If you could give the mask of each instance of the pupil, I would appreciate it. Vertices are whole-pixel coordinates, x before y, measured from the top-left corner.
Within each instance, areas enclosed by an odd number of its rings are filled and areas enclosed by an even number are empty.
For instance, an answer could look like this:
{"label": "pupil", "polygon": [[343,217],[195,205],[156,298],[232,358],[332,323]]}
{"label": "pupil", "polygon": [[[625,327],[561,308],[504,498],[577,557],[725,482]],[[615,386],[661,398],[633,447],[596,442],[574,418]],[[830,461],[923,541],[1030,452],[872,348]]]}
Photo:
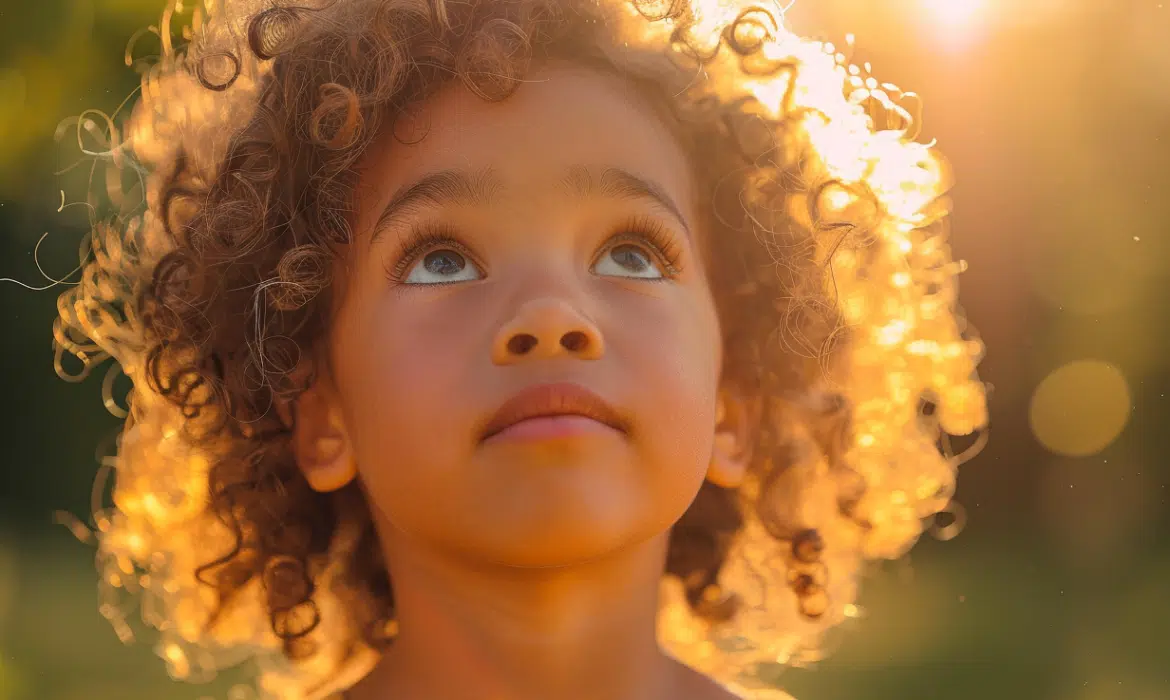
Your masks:
{"label": "pupil", "polygon": [[450,275],[460,272],[464,266],[463,256],[453,251],[445,250],[431,252],[424,257],[424,266],[429,272],[440,275]]}
{"label": "pupil", "polygon": [[634,272],[640,272],[648,268],[649,262],[644,254],[637,247],[629,245],[625,245],[614,248],[613,256],[618,264]]}

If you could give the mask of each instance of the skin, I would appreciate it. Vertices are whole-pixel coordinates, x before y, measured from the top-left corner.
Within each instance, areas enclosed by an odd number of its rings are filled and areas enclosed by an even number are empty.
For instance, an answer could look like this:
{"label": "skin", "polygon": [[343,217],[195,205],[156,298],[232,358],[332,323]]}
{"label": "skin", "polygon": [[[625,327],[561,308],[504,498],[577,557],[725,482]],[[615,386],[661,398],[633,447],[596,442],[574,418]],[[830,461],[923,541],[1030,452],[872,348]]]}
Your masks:
{"label": "skin", "polygon": [[[375,671],[349,693],[352,699],[417,698],[526,700],[732,698],[726,690],[664,655],[655,638],[657,599],[670,529],[694,499],[704,479],[733,487],[743,473],[742,426],[730,425],[724,405],[735,398],[720,389],[721,353],[719,321],[704,268],[701,202],[687,157],[654,107],[618,77],[564,64],[549,64],[502,103],[486,103],[457,84],[446,87],[394,126],[368,153],[362,169],[355,242],[339,265],[337,306],[317,382],[298,400],[295,447],[299,464],[313,487],[328,492],[358,478],[371,506],[393,581],[400,634]],[[628,419],[628,433],[603,429],[557,439],[523,442],[481,441],[483,425],[502,402],[528,386],[557,381],[574,381],[604,398]],[[497,181],[492,202],[416,203],[374,231],[385,206],[419,178],[451,169],[481,174],[489,168]],[[621,169],[656,184],[677,211],[645,196],[573,195],[565,176],[585,168],[597,182],[607,170]],[[627,237],[620,252],[612,244],[632,219],[652,221],[677,254],[677,272],[653,278],[670,267],[650,243]],[[443,225],[461,246],[438,244],[403,259],[402,243],[412,226]],[[452,251],[440,260],[438,275],[424,261],[435,250]],[[532,347],[523,354],[510,342],[520,336]]]}

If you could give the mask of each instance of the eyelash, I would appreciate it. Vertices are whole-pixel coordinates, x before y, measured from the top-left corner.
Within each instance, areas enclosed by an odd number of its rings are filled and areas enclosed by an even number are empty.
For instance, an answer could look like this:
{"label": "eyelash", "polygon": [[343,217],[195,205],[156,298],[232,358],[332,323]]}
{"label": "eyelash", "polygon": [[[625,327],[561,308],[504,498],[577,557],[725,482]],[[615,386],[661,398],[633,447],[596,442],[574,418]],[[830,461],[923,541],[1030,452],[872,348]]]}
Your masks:
{"label": "eyelash", "polygon": [[649,252],[657,258],[662,267],[663,279],[674,279],[681,273],[681,248],[675,236],[661,223],[655,219],[644,216],[637,216],[629,219],[610,236],[602,249],[603,254],[624,243],[642,244],[649,248]]}
{"label": "eyelash", "polygon": [[412,226],[406,236],[401,239],[399,245],[399,252],[393,265],[386,268],[387,275],[394,283],[403,283],[412,265],[423,255],[436,249],[449,248],[463,255],[474,263],[478,258],[457,237],[455,228],[448,225],[429,222]]}
{"label": "eyelash", "polygon": [[[629,219],[623,224],[615,228],[615,233],[610,236],[603,247],[601,255],[625,243],[641,245],[653,256],[657,258],[663,269],[663,279],[673,279],[681,273],[681,249],[675,238],[663,224],[649,217],[637,216]],[[400,240],[399,251],[394,264],[387,266],[386,275],[395,283],[402,283],[411,267],[420,257],[436,249],[449,248],[465,256],[471,262],[477,264],[477,257],[458,237],[455,228],[445,224],[426,223],[413,226],[407,235]]]}

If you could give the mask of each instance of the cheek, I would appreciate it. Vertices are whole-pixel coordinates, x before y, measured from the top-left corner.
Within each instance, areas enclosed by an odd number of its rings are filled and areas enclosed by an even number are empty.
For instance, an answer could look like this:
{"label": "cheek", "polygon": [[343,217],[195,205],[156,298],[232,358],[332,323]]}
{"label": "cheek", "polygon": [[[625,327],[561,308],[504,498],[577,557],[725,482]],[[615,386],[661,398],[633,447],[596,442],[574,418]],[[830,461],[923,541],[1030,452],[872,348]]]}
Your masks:
{"label": "cheek", "polygon": [[[672,475],[688,474],[691,479],[705,474],[713,439],[715,406],[720,370],[721,351],[719,327],[709,295],[691,290],[674,303],[664,304],[657,300],[646,300],[646,307],[633,316],[638,321],[624,324],[620,345],[616,350],[629,359],[628,375],[629,389],[637,392],[637,408],[647,449],[657,453],[651,457]],[[642,305],[628,300],[626,304]]]}
{"label": "cheek", "polygon": [[[606,284],[594,298],[602,304],[591,308],[608,344],[605,358],[580,368],[586,379],[627,407],[634,414],[636,435],[630,446],[593,455],[602,462],[564,470],[555,485],[534,480],[524,489],[517,488],[525,470],[483,460],[471,430],[499,394],[501,370],[491,364],[490,345],[494,332],[486,297],[470,295],[400,300],[394,297],[365,303],[344,317],[337,329],[335,348],[337,378],[363,483],[380,517],[407,531],[426,532],[447,542],[463,542],[469,531],[481,533],[483,547],[494,547],[539,524],[562,537],[583,532],[648,535],[669,527],[688,507],[702,483],[710,456],[720,356],[719,331],[709,294],[683,287],[653,294],[633,294]],[[556,502],[556,517],[533,505]],[[518,493],[532,496],[523,502],[501,507]],[[563,513],[588,513],[574,519]]]}
{"label": "cheek", "polygon": [[[395,303],[396,299],[390,298],[366,305],[360,316],[355,315],[343,330],[346,339],[338,354],[339,383],[345,405],[347,421],[362,477],[377,494],[412,493],[418,495],[444,479],[444,470],[467,458],[466,429],[475,419],[473,389],[466,376],[475,366],[474,329],[466,328],[467,317],[452,313],[442,304]],[[404,464],[427,464],[430,468],[426,482],[418,478],[419,470],[394,468]]]}

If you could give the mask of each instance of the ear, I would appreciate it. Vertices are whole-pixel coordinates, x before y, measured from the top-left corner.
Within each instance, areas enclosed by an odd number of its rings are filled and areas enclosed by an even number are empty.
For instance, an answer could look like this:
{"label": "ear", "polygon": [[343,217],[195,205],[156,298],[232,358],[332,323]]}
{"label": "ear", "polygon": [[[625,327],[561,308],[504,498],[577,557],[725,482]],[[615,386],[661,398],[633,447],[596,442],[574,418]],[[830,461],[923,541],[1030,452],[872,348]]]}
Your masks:
{"label": "ear", "polygon": [[736,488],[741,485],[752,457],[752,448],[756,430],[755,421],[758,413],[741,392],[726,385],[719,392],[716,409],[716,419],[713,450],[707,476],[707,481],[724,488]]}
{"label": "ear", "polygon": [[346,429],[335,390],[328,376],[319,372],[312,384],[297,398],[292,407],[293,417],[293,450],[298,465],[312,489],[319,492],[335,491],[347,485],[357,477],[357,470],[350,439]]}

